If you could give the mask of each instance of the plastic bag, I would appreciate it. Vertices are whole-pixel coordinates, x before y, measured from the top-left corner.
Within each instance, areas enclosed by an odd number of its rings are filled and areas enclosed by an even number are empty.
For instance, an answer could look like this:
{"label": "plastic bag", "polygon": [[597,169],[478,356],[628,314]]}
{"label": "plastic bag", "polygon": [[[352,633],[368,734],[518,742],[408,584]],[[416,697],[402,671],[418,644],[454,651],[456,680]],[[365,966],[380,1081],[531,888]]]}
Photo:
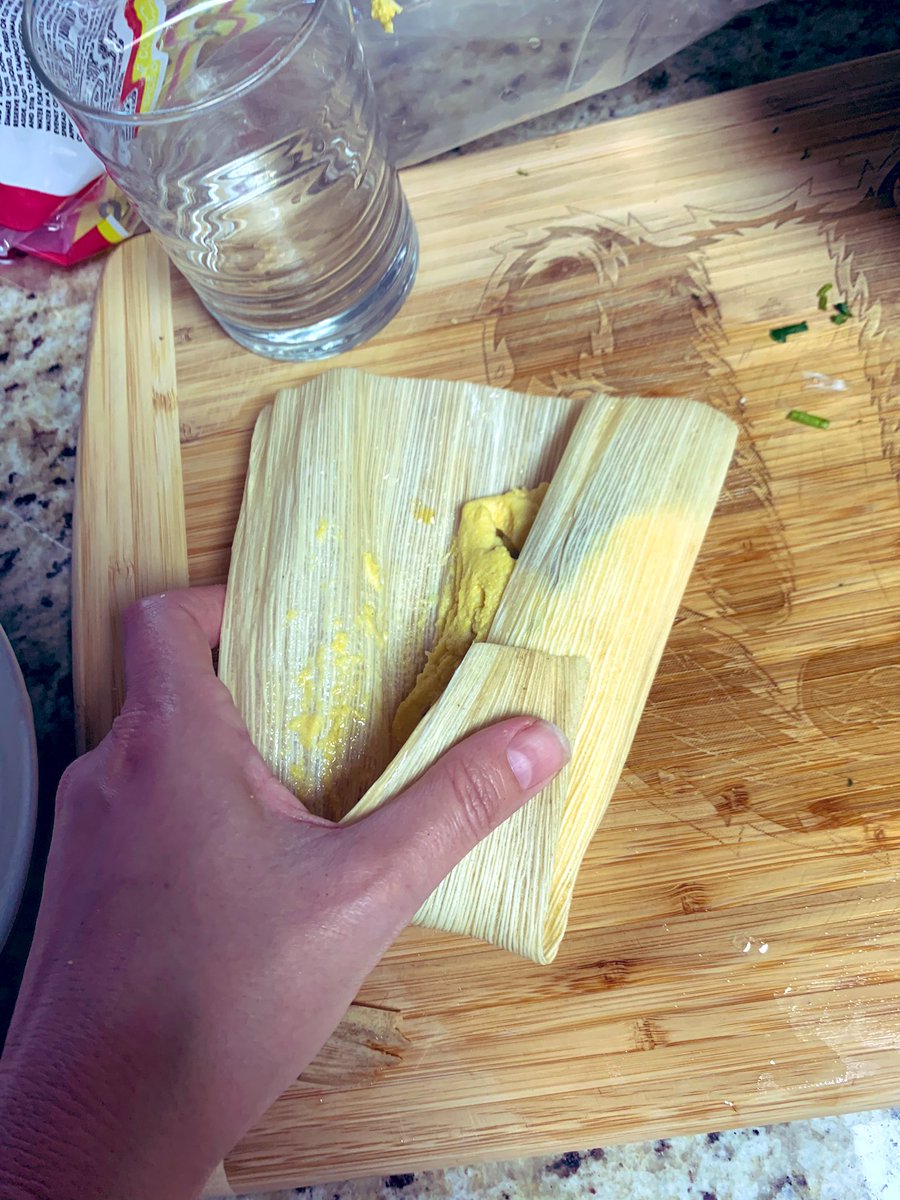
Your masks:
{"label": "plastic bag", "polygon": [[128,236],[141,226],[131,205],[104,173],[103,166],[85,144],[68,116],[38,81],[27,60],[20,39],[22,0],[0,0],[0,259],[17,250],[67,265],[91,256]]}
{"label": "plastic bag", "polygon": [[[626,82],[740,12],[759,6],[759,0],[406,0],[389,34],[370,14],[371,0],[358,0],[360,30],[395,162],[406,166],[497,130]],[[96,253],[142,227],[130,203],[102,173],[102,165],[86,146],[67,115],[39,83],[24,55],[20,32],[22,0],[0,0],[0,258],[18,249],[66,265]],[[164,20],[165,0],[123,0],[115,19],[137,29],[146,19]],[[397,9],[392,0],[381,0],[383,14]],[[250,0],[230,0],[235,7]]]}
{"label": "plastic bag", "polygon": [[402,165],[417,162],[507,126],[623,84],[744,11],[757,7],[765,0],[406,0],[402,12],[394,18],[394,34],[387,34],[375,20],[361,21],[361,34],[395,161]]}
{"label": "plastic bag", "polygon": [[132,205],[105,173],[93,181],[79,194],[63,201],[53,214],[34,230],[21,231],[0,227],[0,257],[9,255],[14,251],[30,254],[61,265],[73,265],[106,249],[144,227]]}

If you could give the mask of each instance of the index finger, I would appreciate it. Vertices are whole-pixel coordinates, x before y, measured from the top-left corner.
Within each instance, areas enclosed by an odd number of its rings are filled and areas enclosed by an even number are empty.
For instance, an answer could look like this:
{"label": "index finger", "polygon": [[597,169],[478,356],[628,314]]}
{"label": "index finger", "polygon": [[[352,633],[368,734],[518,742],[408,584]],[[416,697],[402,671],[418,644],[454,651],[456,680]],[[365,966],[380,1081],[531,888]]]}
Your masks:
{"label": "index finger", "polygon": [[215,677],[211,651],[219,643],[225,598],[224,584],[184,589],[148,596],[130,605],[123,614],[124,662],[127,699],[138,699],[174,695],[188,684],[204,677]]}

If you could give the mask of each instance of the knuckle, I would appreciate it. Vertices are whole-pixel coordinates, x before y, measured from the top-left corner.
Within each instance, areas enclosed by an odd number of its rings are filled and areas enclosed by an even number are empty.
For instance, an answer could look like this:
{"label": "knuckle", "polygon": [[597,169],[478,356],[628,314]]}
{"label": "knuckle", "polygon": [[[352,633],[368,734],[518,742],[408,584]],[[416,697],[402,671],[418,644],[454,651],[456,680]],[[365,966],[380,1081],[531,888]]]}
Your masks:
{"label": "knuckle", "polygon": [[453,758],[445,764],[444,783],[455,801],[460,819],[469,833],[480,840],[497,825],[498,804],[502,791],[497,774],[485,765],[460,758]]}
{"label": "knuckle", "polygon": [[128,699],[114,721],[110,732],[112,743],[130,751],[153,756],[168,743],[174,727],[178,731],[177,713],[164,694],[160,696],[153,695],[136,699]]}
{"label": "knuckle", "polygon": [[95,831],[99,830],[111,807],[108,783],[109,779],[107,746],[109,735],[100,744],[71,763],[62,774],[56,791],[55,812],[56,828],[88,827]]}
{"label": "knuckle", "polygon": [[56,810],[57,816],[66,811],[71,804],[73,795],[78,791],[83,773],[88,770],[92,752],[89,752],[68,765],[61,775],[57,788],[56,797]]}
{"label": "knuckle", "polygon": [[180,714],[177,694],[167,679],[162,667],[157,667],[157,676],[144,687],[128,689],[122,708],[113,725],[120,736],[143,736],[148,740],[172,723],[177,723]]}
{"label": "knuckle", "polygon": [[103,744],[102,775],[105,784],[133,784],[137,781],[146,786],[150,784],[165,767],[172,734],[170,715],[152,704],[128,704],[117,717]]}

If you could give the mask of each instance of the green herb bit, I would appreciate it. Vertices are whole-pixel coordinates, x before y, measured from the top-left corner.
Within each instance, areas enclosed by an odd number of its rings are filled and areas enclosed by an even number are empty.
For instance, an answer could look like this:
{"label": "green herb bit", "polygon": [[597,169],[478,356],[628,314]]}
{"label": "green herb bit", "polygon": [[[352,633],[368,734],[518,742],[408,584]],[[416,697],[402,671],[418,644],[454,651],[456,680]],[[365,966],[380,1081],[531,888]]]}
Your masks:
{"label": "green herb bit", "polygon": [[837,315],[832,315],[830,319],[832,323],[839,326],[844,324],[849,319],[854,316],[846,303],[840,302],[834,306]]}
{"label": "green herb bit", "polygon": [[790,410],[787,415],[787,419],[801,424],[820,429],[828,429],[830,424],[830,420],[801,410]]}
{"label": "green herb bit", "polygon": [[529,171],[521,167],[516,169],[516,173],[521,176],[527,176],[531,173]]}
{"label": "green herb bit", "polygon": [[800,333],[807,332],[809,328],[807,321],[803,321],[798,323],[773,329],[768,332],[771,339],[779,343],[784,344],[789,336]]}
{"label": "green herb bit", "polygon": [[817,293],[818,309],[821,311],[827,311],[827,294],[833,289],[833,284],[827,283],[818,289]]}

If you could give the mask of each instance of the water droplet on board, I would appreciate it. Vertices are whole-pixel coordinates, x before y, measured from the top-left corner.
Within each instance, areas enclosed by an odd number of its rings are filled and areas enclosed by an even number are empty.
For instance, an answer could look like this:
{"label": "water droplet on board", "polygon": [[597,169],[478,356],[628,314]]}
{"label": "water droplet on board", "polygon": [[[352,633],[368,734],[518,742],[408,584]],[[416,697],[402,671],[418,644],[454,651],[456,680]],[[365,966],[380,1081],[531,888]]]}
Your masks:
{"label": "water droplet on board", "polygon": [[736,935],[732,939],[732,943],[740,953],[749,955],[754,953],[765,954],[769,951],[769,943],[766,941],[751,935],[741,933]]}
{"label": "water droplet on board", "polygon": [[527,40],[527,44],[530,49],[534,51],[539,51],[542,47],[542,39],[538,37],[531,37]]}

